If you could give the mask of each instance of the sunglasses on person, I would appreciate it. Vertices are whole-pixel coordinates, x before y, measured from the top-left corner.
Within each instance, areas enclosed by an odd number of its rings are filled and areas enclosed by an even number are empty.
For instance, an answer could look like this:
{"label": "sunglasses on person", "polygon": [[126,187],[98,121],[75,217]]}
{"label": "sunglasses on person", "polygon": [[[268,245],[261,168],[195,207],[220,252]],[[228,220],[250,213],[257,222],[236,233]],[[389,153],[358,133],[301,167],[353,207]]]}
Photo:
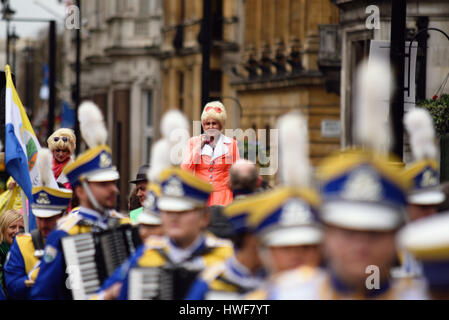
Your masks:
{"label": "sunglasses on person", "polygon": [[60,139],[64,142],[66,142],[70,139],[67,137],[54,137],[54,142],[58,142]]}
{"label": "sunglasses on person", "polygon": [[215,107],[210,106],[206,107],[205,111],[208,112],[213,109],[214,110],[218,113],[221,113],[222,111],[222,109],[218,107]]}

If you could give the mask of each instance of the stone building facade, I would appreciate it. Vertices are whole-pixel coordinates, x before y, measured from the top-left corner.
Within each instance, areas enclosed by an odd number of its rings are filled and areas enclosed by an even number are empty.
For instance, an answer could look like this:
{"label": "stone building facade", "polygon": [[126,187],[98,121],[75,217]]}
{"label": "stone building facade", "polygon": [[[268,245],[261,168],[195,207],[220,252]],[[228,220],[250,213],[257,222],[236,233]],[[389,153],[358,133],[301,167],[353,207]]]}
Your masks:
{"label": "stone building facade", "polygon": [[[339,8],[340,18],[338,25],[335,25],[335,29],[341,38],[341,73],[341,108],[342,130],[341,141],[343,147],[351,145],[354,141],[353,132],[353,90],[354,86],[353,79],[355,69],[359,63],[369,55],[370,45],[371,40],[390,40],[391,24],[391,0],[331,0],[331,2]],[[440,32],[429,31],[427,35],[427,42],[425,46],[418,49],[416,68],[416,100],[430,99],[436,92],[449,72],[449,66],[447,62],[447,58],[449,51],[449,43]],[[430,27],[439,28],[449,34],[449,2],[442,0],[407,0],[406,40],[411,40],[417,31]],[[365,11],[370,4],[379,7],[380,19],[380,29],[368,29],[365,24],[369,14]],[[404,162],[410,160],[409,152],[404,153]],[[449,88],[446,88],[445,93],[449,92]]]}
{"label": "stone building facade", "polygon": [[329,123],[338,123],[340,115],[338,94],[326,89],[325,79],[318,65],[318,53],[320,48],[319,25],[338,23],[338,9],[327,0],[246,0],[244,6],[245,11],[243,19],[244,39],[240,52],[240,62],[237,66],[237,71],[231,85],[242,106],[241,124],[242,128],[270,129],[275,127],[277,118],[288,111],[299,110],[307,117],[310,141],[310,155],[313,164],[340,147],[338,132],[328,135],[324,127]]}

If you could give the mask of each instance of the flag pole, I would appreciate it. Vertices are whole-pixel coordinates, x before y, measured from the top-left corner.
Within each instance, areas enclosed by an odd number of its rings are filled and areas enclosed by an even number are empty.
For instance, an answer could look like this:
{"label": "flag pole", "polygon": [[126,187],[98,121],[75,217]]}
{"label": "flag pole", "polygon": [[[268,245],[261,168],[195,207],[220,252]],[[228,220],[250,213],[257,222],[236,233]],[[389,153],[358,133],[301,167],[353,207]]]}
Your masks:
{"label": "flag pole", "polygon": [[21,192],[22,208],[23,212],[24,228],[26,233],[30,232],[29,231],[29,221],[28,210],[27,205],[26,196],[23,190],[21,188]]}

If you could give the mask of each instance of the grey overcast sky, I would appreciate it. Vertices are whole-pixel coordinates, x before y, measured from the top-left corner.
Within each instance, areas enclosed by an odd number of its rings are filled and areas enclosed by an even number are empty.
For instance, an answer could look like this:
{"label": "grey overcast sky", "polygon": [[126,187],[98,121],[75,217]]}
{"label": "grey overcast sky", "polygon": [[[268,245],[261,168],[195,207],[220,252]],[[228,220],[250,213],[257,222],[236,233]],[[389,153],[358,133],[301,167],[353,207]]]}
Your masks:
{"label": "grey overcast sky", "polygon": [[[56,0],[10,0],[10,6],[15,12],[14,18],[29,18],[52,19],[56,20],[58,24],[58,32],[61,31],[63,19],[65,15],[65,0],[60,3]],[[34,38],[41,32],[45,32],[48,27],[48,23],[24,22],[12,22],[11,25],[16,25],[16,34],[22,38]],[[6,24],[4,20],[0,20],[0,39],[6,39]]]}

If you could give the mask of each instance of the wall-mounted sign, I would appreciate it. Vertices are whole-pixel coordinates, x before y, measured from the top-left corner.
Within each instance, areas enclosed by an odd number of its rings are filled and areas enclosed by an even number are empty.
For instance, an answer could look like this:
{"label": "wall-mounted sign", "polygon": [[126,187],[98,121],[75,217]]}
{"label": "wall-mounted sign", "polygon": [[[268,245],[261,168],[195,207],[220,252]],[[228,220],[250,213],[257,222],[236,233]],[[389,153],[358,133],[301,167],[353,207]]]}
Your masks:
{"label": "wall-mounted sign", "polygon": [[341,133],[341,124],[340,120],[322,120],[321,123],[321,136],[324,138],[339,138]]}

